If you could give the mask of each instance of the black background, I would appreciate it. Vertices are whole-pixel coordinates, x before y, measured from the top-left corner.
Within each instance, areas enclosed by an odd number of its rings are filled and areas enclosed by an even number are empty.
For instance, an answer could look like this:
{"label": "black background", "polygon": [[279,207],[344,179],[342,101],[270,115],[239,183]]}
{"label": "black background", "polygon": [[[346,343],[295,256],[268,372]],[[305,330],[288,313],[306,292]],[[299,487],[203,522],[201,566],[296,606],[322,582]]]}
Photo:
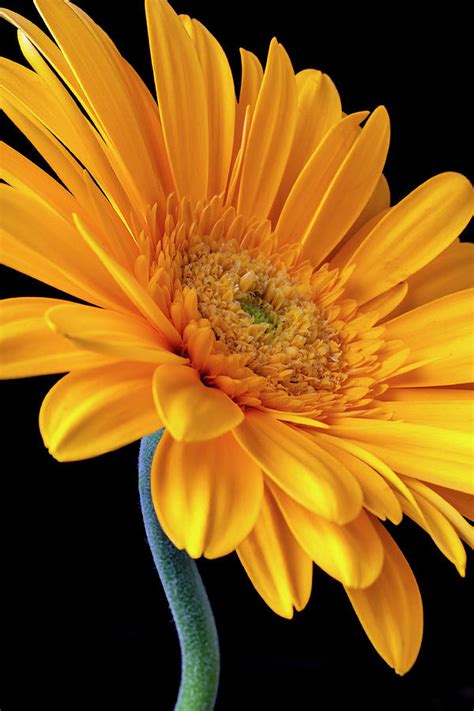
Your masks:
{"label": "black background", "polygon": [[[2,383],[3,447],[2,506],[7,524],[4,536],[2,625],[4,654],[0,698],[1,711],[119,709],[166,711],[172,709],[179,678],[179,652],[170,615],[144,539],[136,486],[137,444],[91,461],[59,465],[42,447],[36,419],[42,398],[57,376]],[[453,711],[473,708],[474,696],[468,640],[472,627],[469,604],[469,587],[424,533],[406,521],[394,531],[419,581],[425,605],[425,634],[420,656],[413,670],[401,679],[377,656],[361,629],[340,585],[316,569],[312,598],[306,610],[289,622],[274,615],[255,593],[235,556],[198,563],[215,612],[221,642],[222,674],[217,710],[248,709],[399,709],[406,705],[433,711]],[[279,9],[274,2],[172,2],[176,10],[198,17],[222,42],[239,81],[238,46],[254,51],[263,62],[273,34],[286,46],[296,70],[311,66],[327,71],[339,88],[345,112],[386,106],[392,119],[392,142],[386,170],[394,202],[438,171],[454,170],[469,174],[466,145],[470,134],[467,26],[459,16],[460,4],[452,3],[416,17],[408,6],[403,11],[398,4],[380,4],[376,10],[364,4],[353,8],[294,0]],[[80,5],[106,30],[151,87],[152,83],[142,2],[116,3],[85,2]],[[56,291],[11,271],[1,271],[6,296],[37,295],[54,296]],[[2,26],[2,43],[6,56],[20,59],[13,27]],[[12,2],[8,6],[41,24],[31,3]],[[9,129],[9,141],[32,157],[34,153],[16,131]]]}

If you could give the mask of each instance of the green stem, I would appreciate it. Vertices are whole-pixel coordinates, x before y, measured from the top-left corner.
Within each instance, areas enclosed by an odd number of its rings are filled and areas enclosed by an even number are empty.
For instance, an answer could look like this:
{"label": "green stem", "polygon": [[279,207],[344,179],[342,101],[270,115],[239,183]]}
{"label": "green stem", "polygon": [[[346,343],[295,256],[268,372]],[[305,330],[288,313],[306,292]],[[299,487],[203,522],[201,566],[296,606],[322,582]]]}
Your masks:
{"label": "green stem", "polygon": [[139,493],[146,533],[151,552],[173,615],[181,648],[182,664],[181,682],[175,711],[211,711],[214,707],[218,687],[220,663],[218,638],[214,618],[205,589],[195,563],[186,552],[177,549],[163,531],[156,517],[151,494],[150,475],[153,456],[164,430],[161,430],[142,439],[140,447],[139,462]]}

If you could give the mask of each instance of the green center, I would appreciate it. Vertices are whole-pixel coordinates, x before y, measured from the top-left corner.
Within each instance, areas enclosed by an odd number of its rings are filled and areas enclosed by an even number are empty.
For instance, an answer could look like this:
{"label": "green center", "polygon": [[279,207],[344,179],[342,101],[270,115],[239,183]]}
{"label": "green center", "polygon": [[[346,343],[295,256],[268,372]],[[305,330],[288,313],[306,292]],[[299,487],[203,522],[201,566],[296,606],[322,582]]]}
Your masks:
{"label": "green center", "polygon": [[252,317],[254,323],[267,323],[274,329],[278,324],[278,316],[274,313],[269,305],[262,301],[259,297],[253,296],[249,296],[239,301],[242,310]]}

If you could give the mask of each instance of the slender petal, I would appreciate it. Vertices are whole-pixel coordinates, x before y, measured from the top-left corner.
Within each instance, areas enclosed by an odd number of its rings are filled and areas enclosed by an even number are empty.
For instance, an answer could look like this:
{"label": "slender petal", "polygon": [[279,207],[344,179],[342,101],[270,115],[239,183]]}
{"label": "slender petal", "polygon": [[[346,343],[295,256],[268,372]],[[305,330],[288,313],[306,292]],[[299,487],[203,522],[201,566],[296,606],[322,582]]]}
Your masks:
{"label": "slender petal", "polygon": [[157,368],[153,381],[153,392],[158,413],[175,440],[190,442],[205,440],[210,440],[227,432],[240,424],[244,418],[241,408],[230,399],[224,392],[212,387],[208,387],[201,382],[198,371],[186,366],[172,365],[165,365]]}
{"label": "slender petal", "polygon": [[463,432],[422,425],[390,421],[355,418],[342,418],[331,429],[331,433],[339,438],[362,443],[365,449],[379,457],[396,471],[422,480],[468,492],[472,490],[472,444],[471,437]]}
{"label": "slender petal", "polygon": [[288,55],[280,44],[274,38],[270,45],[265,72],[253,114],[248,141],[243,159],[242,175],[237,206],[237,211],[258,218],[266,218],[277,193],[291,147],[296,123],[296,111],[297,103],[295,78]]}
{"label": "slender petal", "polygon": [[2,255],[4,264],[79,298],[101,306],[124,310],[132,310],[128,300],[95,255],[80,238],[73,226],[51,207],[37,197],[3,184],[0,188],[2,223]]}
{"label": "slender petal", "polygon": [[473,207],[473,194],[470,182],[459,173],[443,173],[432,178],[419,187],[389,211],[376,225],[352,256],[350,262],[355,268],[347,283],[347,295],[362,303],[382,293],[422,268],[436,257],[454,241],[471,218]]}
{"label": "slender petal", "polygon": [[76,371],[65,376],[50,390],[43,402],[40,413],[40,429],[46,446],[54,457],[60,461],[70,461],[86,459],[117,449],[159,429],[163,425],[157,415],[152,396],[152,382],[153,366],[125,362],[98,368]]}
{"label": "slender petal", "polygon": [[201,67],[206,91],[208,119],[209,143],[209,173],[207,194],[211,196],[219,194],[224,191],[227,184],[233,145],[236,105],[234,84],[231,70],[226,56],[221,46],[212,34],[199,22],[186,16],[182,17],[183,23],[194,43]]}
{"label": "slender petal", "polygon": [[168,431],[163,435],[154,457],[151,476],[153,502],[160,522],[167,534],[178,548],[185,549],[194,558],[204,555],[210,559],[230,553],[247,537],[254,526],[260,511],[263,492],[263,478],[259,469],[237,445],[230,434],[204,442],[177,442]]}
{"label": "slender petal", "polygon": [[0,320],[1,324],[0,337],[0,378],[17,378],[54,373],[59,373],[77,369],[91,368],[104,365],[109,359],[98,354],[89,352],[76,346],[49,328],[45,319],[46,312],[54,307],[69,308],[69,302],[56,299],[40,298],[39,297],[6,299],[0,302]]}
{"label": "slender petal", "polygon": [[47,312],[47,321],[51,328],[78,346],[87,350],[105,354],[117,359],[141,361],[158,364],[171,363],[177,364],[186,362],[185,358],[177,355],[168,349],[166,341],[144,320],[140,317],[82,305],[68,304],[55,307]]}
{"label": "slender petal", "polygon": [[383,548],[379,538],[367,514],[363,511],[351,522],[342,526],[324,519],[303,507],[273,484],[272,491],[291,531],[303,549],[312,560],[327,573],[344,584],[356,588],[364,588],[370,586],[379,576],[383,562]]}
{"label": "slender petal", "polygon": [[398,547],[383,526],[373,519],[373,524],[384,546],[384,565],[380,575],[373,585],[365,590],[346,588],[347,594],[362,625],[374,647],[384,659],[398,674],[403,675],[412,667],[418,654],[423,634],[423,613],[421,597],[416,580],[406,560]]}
{"label": "slender petal", "polygon": [[158,102],[166,148],[174,180],[179,197],[189,196],[196,201],[207,196],[209,168],[209,131],[207,98],[203,74],[197,53],[192,41],[179,18],[166,0],[146,0],[145,4],[153,69]]}
{"label": "slender petal", "polygon": [[254,411],[248,411],[242,424],[234,430],[234,435],[239,443],[275,483],[302,505],[329,520],[341,523],[345,523],[358,516],[362,503],[362,493],[358,482],[347,469],[301,431],[289,425],[284,424],[268,415]]}
{"label": "slender petal", "polygon": [[311,594],[312,578],[312,560],[302,549],[289,529],[268,487],[265,487],[261,510],[256,523],[250,534],[237,548],[239,558],[255,588],[271,609],[281,616],[289,619],[293,617],[293,609],[302,610],[306,605]]}
{"label": "slender petal", "polygon": [[393,377],[390,384],[396,387],[412,387],[459,384],[472,382],[474,378],[474,340],[472,336],[472,324],[474,320],[474,289],[466,289],[448,295],[410,311],[386,323],[386,334],[388,338],[401,339],[410,347],[410,356],[405,365],[428,362],[420,367],[411,369],[407,372]]}

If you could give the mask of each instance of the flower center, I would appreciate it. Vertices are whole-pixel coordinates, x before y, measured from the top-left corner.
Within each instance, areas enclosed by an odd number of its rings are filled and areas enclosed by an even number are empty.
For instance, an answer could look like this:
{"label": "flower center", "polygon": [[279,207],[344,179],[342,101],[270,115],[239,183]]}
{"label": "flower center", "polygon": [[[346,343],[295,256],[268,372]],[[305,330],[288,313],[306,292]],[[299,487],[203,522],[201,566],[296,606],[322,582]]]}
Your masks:
{"label": "flower center", "polygon": [[299,281],[293,278],[283,264],[276,264],[268,257],[253,254],[232,239],[225,242],[206,238],[188,246],[183,256],[182,284],[196,290],[198,309],[201,317],[208,320],[217,340],[217,345],[225,355],[239,354],[245,357],[244,362],[254,373],[267,379],[269,387],[276,388],[296,397],[323,390],[334,391],[345,378],[342,340],[337,330],[323,314],[322,310],[313,299],[313,289],[307,280]]}

